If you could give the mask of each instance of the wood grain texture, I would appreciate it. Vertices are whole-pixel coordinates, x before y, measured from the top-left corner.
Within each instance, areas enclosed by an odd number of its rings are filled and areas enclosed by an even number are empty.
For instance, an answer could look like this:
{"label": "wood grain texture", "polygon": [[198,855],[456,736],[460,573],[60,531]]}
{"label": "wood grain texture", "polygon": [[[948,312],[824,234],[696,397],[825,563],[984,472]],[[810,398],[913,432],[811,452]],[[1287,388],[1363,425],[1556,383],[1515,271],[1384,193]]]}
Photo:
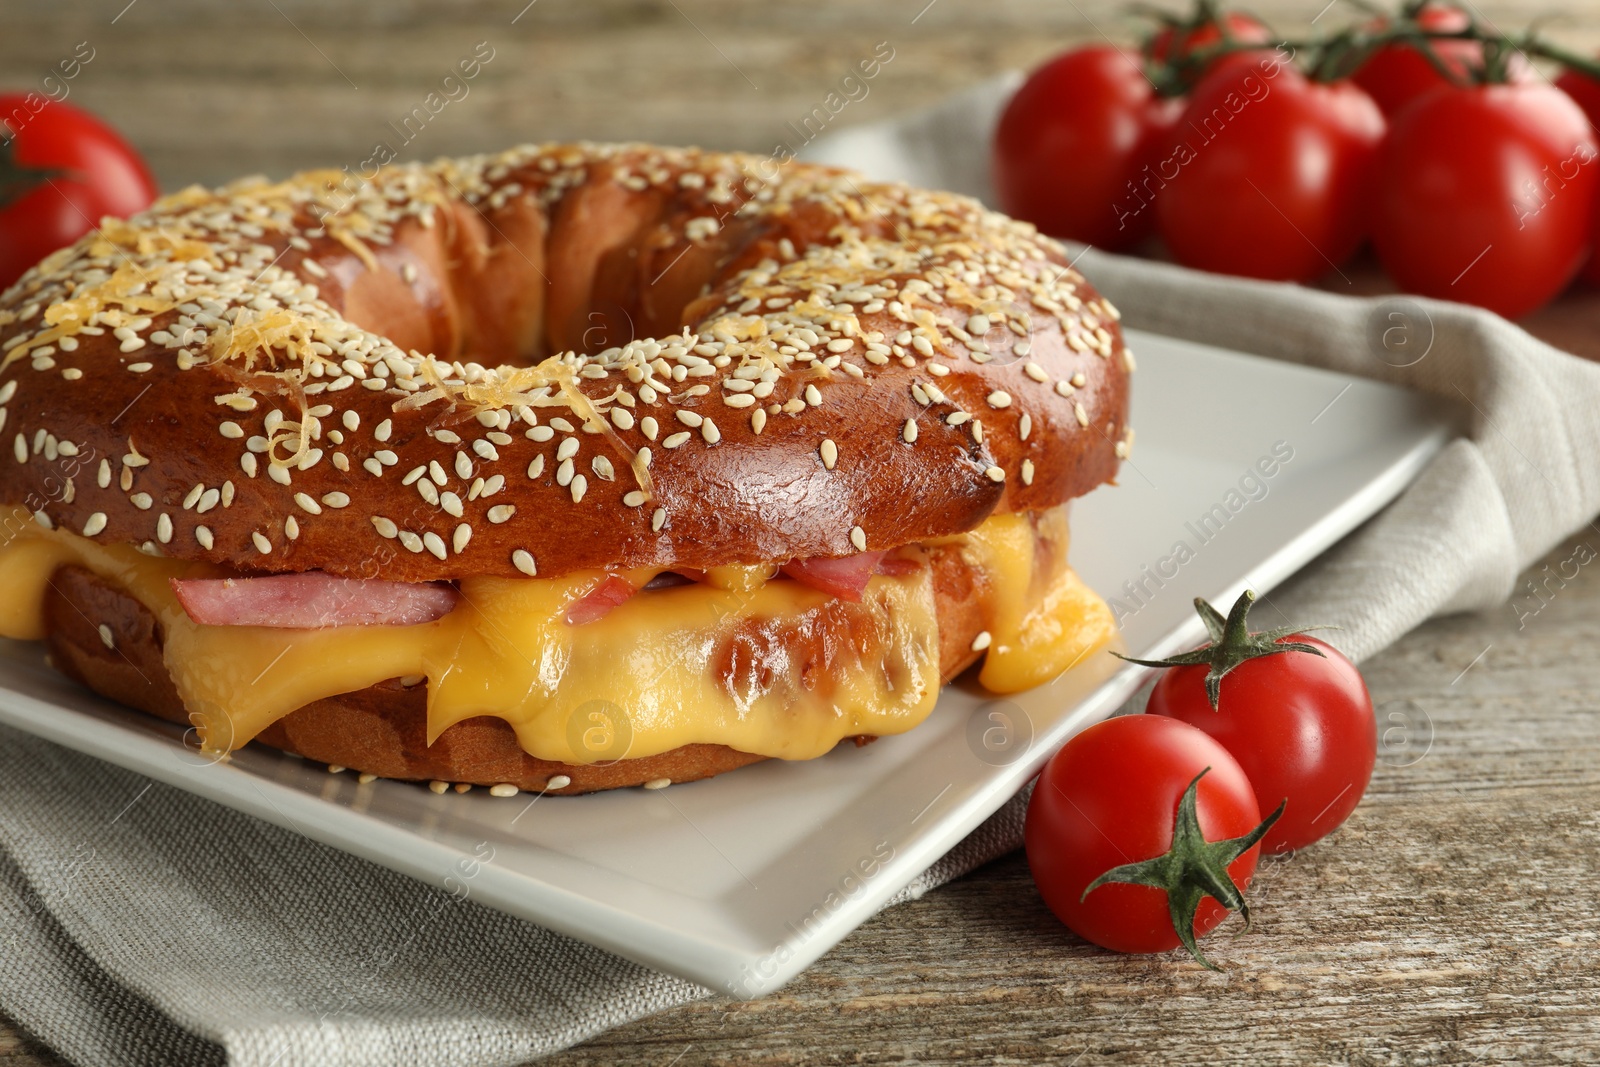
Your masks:
{"label": "wood grain texture", "polygon": [[[1476,1062],[1593,1062],[1600,1058],[1600,769],[1600,671],[1591,652],[1600,636],[1600,573],[1587,568],[1521,629],[1513,609],[1434,621],[1366,665],[1384,729],[1400,715],[1432,726],[1432,746],[1396,753],[1380,766],[1366,801],[1337,835],[1295,857],[1267,862],[1255,886],[1257,928],[1237,939],[1231,922],[1207,946],[1228,972],[1211,975],[1176,957],[1117,957],[1086,946],[1063,931],[1040,903],[1017,855],[874,919],[783,991],[758,1003],[700,1003],[622,1028],[546,1062],[561,1064],[1000,1062],[1151,1063],[1218,1061],[1400,1065]],[[324,4],[309,0],[222,6],[191,0],[0,2],[0,87],[31,87],[84,39],[97,53],[71,84],[71,99],[106,115],[147,152],[164,186],[356,162],[480,40],[497,50],[466,98],[446,107],[405,150],[404,159],[483,150],[544,138],[642,139],[764,151],[878,41],[892,41],[896,59],[838,122],[864,121],[929,104],[1006,66],[1029,66],[1070,41],[1129,31],[1109,0],[906,0],[743,5],[732,0],[536,0]],[[1579,0],[1482,3],[1486,16],[1509,26],[1547,14],[1554,33],[1577,49],[1600,47],[1600,17]],[[1600,357],[1600,297],[1569,296],[1529,321],[1536,332],[1569,349]],[[0,1022],[0,1067],[41,1067],[62,1062]],[[1324,1],[1265,0],[1249,5],[1287,32],[1304,31]],[[1352,17],[1349,0],[1338,0],[1324,20]],[[1352,279],[1363,292],[1382,287],[1371,273]]]}

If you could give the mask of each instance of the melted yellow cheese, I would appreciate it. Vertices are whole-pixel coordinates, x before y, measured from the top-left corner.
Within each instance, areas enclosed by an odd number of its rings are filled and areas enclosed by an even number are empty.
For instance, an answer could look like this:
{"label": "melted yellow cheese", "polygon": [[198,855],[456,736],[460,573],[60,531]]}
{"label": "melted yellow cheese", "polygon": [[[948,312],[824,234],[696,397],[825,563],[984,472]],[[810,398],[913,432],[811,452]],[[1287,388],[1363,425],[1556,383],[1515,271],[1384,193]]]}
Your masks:
{"label": "melted yellow cheese", "polygon": [[[48,579],[61,565],[78,564],[129,591],[162,623],[166,666],[208,750],[237,749],[279,718],[311,702],[403,676],[427,677],[429,741],[457,722],[484,714],[510,722],[525,750],[539,758],[579,764],[653,755],[690,743],[721,744],[755,754],[795,760],[820,756],[845,737],[902,733],[924,720],[939,690],[939,641],[930,569],[873,578],[849,626],[834,626],[822,669],[803,670],[780,654],[761,657],[753,622],[805,629],[831,604],[829,596],[793,581],[767,581],[771,568],[718,568],[709,581],[638,595],[596,621],[575,627],[564,620],[567,607],[606,577],[595,571],[551,579],[465,578],[458,608],[436,622],[410,626],[352,626],[314,630],[197,625],[182,611],[168,580],[221,575],[217,567],[149,556],[127,545],[102,545],[73,534],[29,526],[0,548],[0,635],[23,639],[43,637],[42,602]],[[1058,539],[1042,567],[1027,518],[995,517],[968,536],[962,550],[989,574],[991,643],[979,680],[1004,693],[1040,684],[1079,661],[1113,633],[1109,610],[1065,565],[1065,516],[1041,523],[1040,536]]]}
{"label": "melted yellow cheese", "polygon": [[988,577],[991,588],[987,626],[990,639],[978,680],[989,691],[1007,693],[1033,688],[1072,668],[1107,642],[1116,629],[1110,608],[1066,565],[1068,542],[1065,507],[1031,519],[1021,514],[994,516],[967,535],[963,551],[969,561]]}

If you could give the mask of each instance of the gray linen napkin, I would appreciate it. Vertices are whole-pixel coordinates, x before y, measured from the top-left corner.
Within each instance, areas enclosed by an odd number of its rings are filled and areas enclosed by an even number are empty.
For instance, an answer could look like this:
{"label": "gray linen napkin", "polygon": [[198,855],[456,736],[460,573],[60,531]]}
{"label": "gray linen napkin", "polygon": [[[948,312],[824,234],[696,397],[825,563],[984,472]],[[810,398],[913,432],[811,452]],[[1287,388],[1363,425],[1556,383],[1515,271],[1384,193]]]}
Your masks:
{"label": "gray linen napkin", "polygon": [[[514,1064],[711,992],[665,976],[188,795],[7,729],[0,733],[0,1009],[73,1061],[84,1064]],[[1286,614],[1340,625],[1329,637],[1357,657],[1368,656],[1433,614],[1500,605],[1512,592],[1517,573],[1600,510],[1600,369],[1554,350],[1490,314],[1432,301],[1352,300],[1295,287],[1241,282],[1085,251],[1079,267],[1118,304],[1129,325],[1428,390],[1461,403],[1471,434],[1442,453],[1401,499],[1290,582],[1273,600]],[[1014,77],[1008,75],[919,116],[835,135],[812,146],[813,157],[855,164],[875,177],[896,177],[983,195],[987,132]],[[890,903],[912,898],[1020,844],[1024,797],[1016,798]]]}

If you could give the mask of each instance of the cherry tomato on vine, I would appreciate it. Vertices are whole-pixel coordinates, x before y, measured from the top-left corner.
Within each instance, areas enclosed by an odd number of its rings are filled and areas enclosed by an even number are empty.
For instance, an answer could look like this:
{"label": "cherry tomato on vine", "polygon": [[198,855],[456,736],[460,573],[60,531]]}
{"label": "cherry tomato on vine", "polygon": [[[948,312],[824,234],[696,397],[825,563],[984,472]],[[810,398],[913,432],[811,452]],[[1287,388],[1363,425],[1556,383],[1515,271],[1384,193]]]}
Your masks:
{"label": "cherry tomato on vine", "polygon": [[1209,967],[1193,943],[1220,923],[1231,909],[1249,918],[1243,895],[1256,869],[1260,838],[1276,816],[1262,822],[1253,790],[1238,763],[1212,737],[1175,719],[1137,714],[1103,721],[1074,736],[1048,763],[1034,786],[1025,822],[1025,847],[1032,875],[1045,902],[1065,925],[1091,942],[1116,951],[1146,953],[1166,951],[1182,944]]}
{"label": "cherry tomato on vine", "polygon": [[[1270,44],[1273,36],[1267,25],[1250,15],[1235,11],[1217,13],[1202,6],[1194,19],[1185,24],[1167,26],[1151,37],[1146,47],[1149,58],[1156,63],[1174,63],[1227,41],[1236,44]],[[1215,66],[1214,61],[1200,72],[1202,76]]]}
{"label": "cherry tomato on vine", "polygon": [[[1353,80],[1369,93],[1386,116],[1395,116],[1408,104],[1431,90],[1451,84],[1413,41],[1397,40],[1377,48],[1353,76]],[[1444,67],[1465,81],[1470,71],[1483,66],[1483,49],[1478,41],[1445,38],[1429,40],[1427,44]],[[1424,31],[1453,32],[1465,30],[1473,21],[1466,11],[1449,4],[1429,3],[1413,14],[1410,21]],[[1380,19],[1368,28],[1375,32],[1385,30],[1392,24]]]}
{"label": "cherry tomato on vine", "polygon": [[1534,311],[1560,292],[1575,275],[1590,249],[1600,182],[1595,136],[1580,107],[1562,91],[1546,83],[1525,82],[1440,90],[1426,95],[1398,116],[1382,154],[1373,240],[1384,267],[1402,288],[1420,294],[1475,304],[1512,318]]}
{"label": "cherry tomato on vine", "polygon": [[1107,45],[1073,50],[1055,58],[1033,73],[1008,104],[1000,119],[994,144],[993,171],[1001,210],[1037,225],[1045,233],[1113,249],[1127,247],[1146,237],[1154,225],[1154,214],[1134,192],[1152,147],[1175,119],[1182,103],[1159,97],[1135,58]]}
{"label": "cherry tomato on vine", "polygon": [[1353,254],[1367,233],[1378,150],[1386,129],[1382,115],[1364,91],[1348,81],[1316,83],[1279,56],[1233,56],[1220,63],[1193,91],[1169,150],[1157,165],[1157,174],[1168,183],[1154,200],[1160,232],[1176,260],[1190,267],[1267,279],[1308,281],[1336,268]]}
{"label": "cherry tomato on vine", "polygon": [[1214,638],[1208,646],[1179,658],[1189,662],[1168,668],[1157,681],[1145,711],[1181,720],[1207,733],[1229,751],[1245,771],[1262,811],[1288,800],[1285,812],[1260,845],[1267,854],[1297,849],[1322,838],[1345,821],[1365,792],[1375,763],[1377,738],[1373,704],[1360,672],[1341,652],[1315,637],[1285,630],[1251,634],[1246,627],[1251,594],[1243,595],[1225,621],[1204,601],[1197,602]]}
{"label": "cherry tomato on vine", "polygon": [[114,129],[79,108],[30,93],[0,94],[0,112],[10,131],[9,141],[0,132],[0,289],[8,286],[39,260],[90,231],[104,215],[128,216],[150,205],[158,189],[141,157]]}

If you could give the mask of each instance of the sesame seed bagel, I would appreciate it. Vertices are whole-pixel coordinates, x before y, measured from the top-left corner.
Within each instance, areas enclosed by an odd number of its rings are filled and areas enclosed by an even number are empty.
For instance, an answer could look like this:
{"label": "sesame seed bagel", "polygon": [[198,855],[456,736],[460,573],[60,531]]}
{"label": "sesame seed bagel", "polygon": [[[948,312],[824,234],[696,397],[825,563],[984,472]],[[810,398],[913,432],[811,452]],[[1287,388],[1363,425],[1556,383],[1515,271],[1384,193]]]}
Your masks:
{"label": "sesame seed bagel", "polygon": [[[542,145],[494,156],[186,190],[53,254],[0,296],[0,545],[0,634],[45,640],[59,668],[97,691],[198,730],[207,750],[227,751],[254,740],[375,775],[568,793],[701,778],[764,758],[811,759],[843,740],[905,731],[931,712],[941,682],[983,658],[982,683],[1000,693],[1028,687],[1079,661],[1111,631],[1110,613],[1067,567],[1066,502],[1112,478],[1128,449],[1128,354],[1113,309],[1072,268],[1055,242],[968,199],[760,157],[636,146]],[[626,758],[592,740],[588,707],[617,710]]]}
{"label": "sesame seed bagel", "polygon": [[26,505],[40,521],[98,540],[248,572],[310,571],[413,582],[654,566],[704,568],[886,550],[968,530],[992,513],[1048,509],[1111,478],[1127,446],[1127,356],[1113,310],[1072,270],[1054,242],[963,197],[859,180],[844,171],[746,156],[651,148],[580,145],[519,148],[497,156],[386,168],[369,180],[334,171],[172,195],[128,222],[113,221],[37,266],[0,298],[0,425],[14,458],[0,463],[0,502]]}

